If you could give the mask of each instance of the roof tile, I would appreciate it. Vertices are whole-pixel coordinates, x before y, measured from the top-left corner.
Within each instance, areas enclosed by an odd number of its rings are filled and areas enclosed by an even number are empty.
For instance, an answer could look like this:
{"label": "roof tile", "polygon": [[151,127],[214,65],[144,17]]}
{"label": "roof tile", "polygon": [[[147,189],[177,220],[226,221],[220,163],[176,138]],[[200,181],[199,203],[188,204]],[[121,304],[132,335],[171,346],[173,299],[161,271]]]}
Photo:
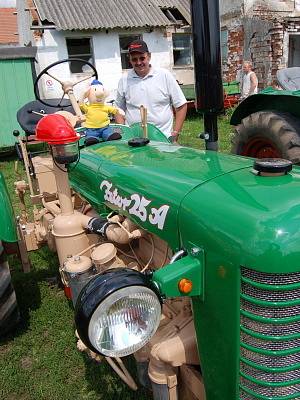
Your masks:
{"label": "roof tile", "polygon": [[77,30],[100,29],[129,28],[149,26],[150,27],[163,26],[167,26],[172,24],[164,14],[160,8],[177,8],[190,24],[189,0],[108,0],[42,0],[33,0],[37,8],[41,21],[47,21],[54,24],[58,30]]}
{"label": "roof tile", "polygon": [[18,33],[17,20],[16,9],[14,8],[0,8],[0,44],[14,44],[18,43]]}

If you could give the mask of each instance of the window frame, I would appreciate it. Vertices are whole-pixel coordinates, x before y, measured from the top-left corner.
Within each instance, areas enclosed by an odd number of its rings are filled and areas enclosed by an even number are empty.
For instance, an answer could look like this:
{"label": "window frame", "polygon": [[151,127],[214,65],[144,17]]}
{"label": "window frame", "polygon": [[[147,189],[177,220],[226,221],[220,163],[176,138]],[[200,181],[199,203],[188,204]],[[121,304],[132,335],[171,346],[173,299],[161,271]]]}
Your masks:
{"label": "window frame", "polygon": [[[227,27],[222,27],[220,33],[220,43],[221,55],[221,59],[222,63],[226,62],[228,59],[229,50],[228,43],[229,32]],[[225,33],[226,35],[226,41],[224,40],[223,39],[222,33]],[[225,47],[226,51],[223,50]]]}
{"label": "window frame", "polygon": [[[183,33],[177,32],[173,32],[172,35],[172,45],[173,63],[173,67],[178,68],[189,67],[193,65],[193,60],[192,41],[192,34],[189,32],[181,32]],[[175,51],[189,49],[186,47],[175,47],[174,44],[174,37],[184,36],[182,35],[189,36],[189,48],[190,56],[189,54],[190,59],[190,63],[186,64],[175,64],[175,57],[174,55]]]}
{"label": "window frame", "polygon": [[[66,36],[65,39],[66,43],[66,47],[68,55],[68,59],[76,58],[80,58],[89,56],[89,60],[90,58],[92,60],[88,62],[91,62],[94,66],[95,62],[94,56],[93,41],[93,37],[91,36],[76,36],[72,37]],[[79,40],[82,39],[89,40],[90,48],[90,52],[88,53],[81,53],[73,55],[70,55],[68,45],[68,40]],[[72,62],[70,62],[70,70],[72,74],[85,74],[85,72],[72,72],[71,70],[71,66]]]}
{"label": "window frame", "polygon": [[[133,34],[129,34],[123,33],[125,34],[120,34],[118,35],[119,41],[120,56],[121,60],[121,65],[122,71],[126,71],[132,69],[132,67],[129,62],[129,53],[128,48],[124,49],[121,46],[121,38],[131,38],[129,41],[127,47],[132,41],[137,40],[143,40],[143,36],[141,33]],[[123,59],[125,62],[125,69],[123,66]],[[122,54],[125,57],[123,58],[122,59]],[[128,65],[128,69],[127,67]]]}

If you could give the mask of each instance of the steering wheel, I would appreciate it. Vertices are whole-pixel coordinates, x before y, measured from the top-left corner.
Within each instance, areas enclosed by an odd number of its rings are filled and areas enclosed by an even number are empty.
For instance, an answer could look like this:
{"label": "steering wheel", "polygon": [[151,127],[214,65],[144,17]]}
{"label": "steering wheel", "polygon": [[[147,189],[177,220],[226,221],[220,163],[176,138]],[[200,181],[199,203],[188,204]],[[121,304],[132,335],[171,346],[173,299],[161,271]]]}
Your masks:
{"label": "steering wheel", "polygon": [[[90,63],[82,59],[76,58],[71,59],[66,59],[59,61],[55,62],[51,64],[40,72],[35,81],[34,86],[34,92],[36,99],[45,105],[58,108],[58,107],[65,108],[71,106],[71,102],[63,98],[70,93],[74,94],[73,93],[73,87],[78,84],[93,77],[98,80],[98,75],[96,70],[94,66]],[[60,64],[67,63],[71,62],[75,62],[83,65],[82,67],[86,65],[92,69],[91,73],[83,78],[76,81],[77,82],[66,81],[64,82],[59,79],[48,72],[52,68]],[[51,103],[46,101],[45,99],[41,99],[39,93],[38,88],[38,84],[40,80],[43,75],[47,75],[53,79],[60,83],[63,91],[63,94],[57,105],[52,99]]]}

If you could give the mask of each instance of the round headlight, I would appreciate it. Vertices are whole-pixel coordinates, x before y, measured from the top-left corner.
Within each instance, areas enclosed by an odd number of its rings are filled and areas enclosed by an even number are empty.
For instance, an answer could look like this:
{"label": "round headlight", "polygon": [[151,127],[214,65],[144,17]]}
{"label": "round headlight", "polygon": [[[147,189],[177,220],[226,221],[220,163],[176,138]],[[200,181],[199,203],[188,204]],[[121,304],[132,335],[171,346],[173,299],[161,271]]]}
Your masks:
{"label": "round headlight", "polygon": [[136,271],[125,269],[117,269],[108,271],[97,276],[89,282],[80,294],[76,305],[75,318],[78,333],[82,341],[91,349],[106,356],[117,357],[122,357],[133,353],[145,345],[155,333],[159,325],[161,314],[161,303],[159,295],[148,277]]}

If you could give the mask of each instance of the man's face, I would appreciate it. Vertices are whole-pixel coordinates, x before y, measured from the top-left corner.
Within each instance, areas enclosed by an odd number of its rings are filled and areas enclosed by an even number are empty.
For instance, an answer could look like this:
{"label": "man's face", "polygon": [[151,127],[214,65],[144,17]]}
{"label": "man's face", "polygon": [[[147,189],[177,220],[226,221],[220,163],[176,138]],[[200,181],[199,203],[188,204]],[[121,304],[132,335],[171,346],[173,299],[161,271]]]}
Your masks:
{"label": "man's face", "polygon": [[136,74],[142,77],[146,76],[149,73],[150,69],[150,62],[151,56],[149,53],[132,52],[130,55],[129,60]]}
{"label": "man's face", "polygon": [[246,64],[243,64],[243,71],[246,73],[248,73],[251,69],[249,64],[248,63],[244,63]]}

